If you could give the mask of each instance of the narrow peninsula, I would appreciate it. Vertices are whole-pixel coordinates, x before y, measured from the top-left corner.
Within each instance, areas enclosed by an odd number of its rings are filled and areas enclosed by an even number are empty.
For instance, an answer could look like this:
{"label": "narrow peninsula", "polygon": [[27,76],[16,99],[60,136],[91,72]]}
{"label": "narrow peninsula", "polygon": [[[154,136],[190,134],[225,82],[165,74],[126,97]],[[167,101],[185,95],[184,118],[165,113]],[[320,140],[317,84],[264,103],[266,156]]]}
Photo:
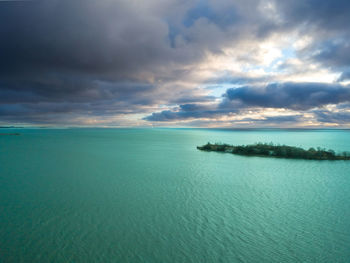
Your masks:
{"label": "narrow peninsula", "polygon": [[218,143],[212,144],[208,142],[206,145],[201,146],[197,146],[197,149],[204,151],[212,151],[228,153],[247,156],[269,157],[282,158],[298,159],[317,160],[350,160],[350,152],[335,153],[335,151],[323,149],[319,147],[317,149],[311,148],[307,150],[303,149],[304,148],[282,145],[275,145],[271,143],[258,143],[250,145],[244,145],[236,146],[225,144],[220,144]]}

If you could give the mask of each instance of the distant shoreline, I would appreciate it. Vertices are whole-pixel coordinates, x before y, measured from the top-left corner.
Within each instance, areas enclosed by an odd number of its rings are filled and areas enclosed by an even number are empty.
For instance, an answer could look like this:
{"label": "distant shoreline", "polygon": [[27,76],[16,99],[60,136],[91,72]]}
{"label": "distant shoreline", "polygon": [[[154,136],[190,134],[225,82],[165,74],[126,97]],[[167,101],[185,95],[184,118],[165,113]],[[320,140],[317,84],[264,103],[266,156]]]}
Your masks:
{"label": "distant shoreline", "polygon": [[308,127],[300,128],[288,128],[278,127],[270,128],[272,127],[266,128],[262,127],[250,128],[236,128],[214,127],[173,127],[159,126],[153,127],[145,126],[122,126],[118,127],[110,126],[111,127],[103,126],[24,126],[0,126],[0,130],[3,129],[150,129],[148,130],[154,129],[158,129],[181,130],[206,130],[229,131],[293,131],[298,132],[298,131],[302,132],[315,131],[350,131],[350,128],[331,128],[327,127],[327,128],[323,127],[313,128]]}

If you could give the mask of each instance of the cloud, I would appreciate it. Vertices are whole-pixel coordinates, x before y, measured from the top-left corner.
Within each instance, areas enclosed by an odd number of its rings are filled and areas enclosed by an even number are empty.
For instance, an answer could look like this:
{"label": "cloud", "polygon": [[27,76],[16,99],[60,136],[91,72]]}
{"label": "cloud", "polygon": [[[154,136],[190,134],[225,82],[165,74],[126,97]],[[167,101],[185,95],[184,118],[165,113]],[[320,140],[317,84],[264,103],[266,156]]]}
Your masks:
{"label": "cloud", "polygon": [[[347,80],[350,61],[349,0],[307,0],[303,1],[247,0],[228,1],[224,0],[153,0],[141,2],[134,0],[44,0],[34,1],[2,1],[0,9],[0,32],[2,36],[0,43],[0,119],[9,122],[38,123],[73,123],[81,120],[94,119],[103,121],[128,114],[135,124],[153,122],[171,122],[213,119],[240,114],[247,109],[267,107],[297,111],[305,111],[325,105],[349,101],[349,87],[335,84],[297,82],[301,74],[308,75],[304,78],[314,82],[323,81],[317,77],[325,72],[341,75],[339,81]],[[294,50],[293,42],[306,36],[310,39],[303,47]],[[227,90],[224,98],[217,97],[228,87],[236,87]],[[293,58],[298,64],[289,63]]]}
{"label": "cloud", "polygon": [[189,9],[186,13],[183,19],[183,24],[187,27],[191,27],[198,19],[202,19],[204,18],[213,23],[223,28],[225,28],[240,21],[242,19],[237,12],[235,7],[233,4],[226,6],[226,9],[218,10],[216,7],[215,2],[210,1],[206,0],[201,0],[196,3],[196,5]]}
{"label": "cloud", "polygon": [[159,60],[166,47],[163,39],[168,33],[166,23],[143,14],[137,14],[137,10],[132,8],[125,1],[70,1],[66,0],[58,1],[49,0],[18,4],[8,3],[2,4],[0,13],[2,22],[0,26],[0,30],[6,33],[7,40],[0,43],[3,58],[0,63],[0,70],[7,73],[23,71],[29,68],[33,71],[65,70],[67,72],[78,71],[88,73],[102,73],[107,76],[110,71],[117,72],[121,75],[131,69],[138,69],[151,61],[155,62]]}
{"label": "cloud", "polygon": [[308,23],[309,27],[315,26],[326,29],[333,30],[341,30],[346,29],[346,25],[349,21],[348,10],[350,9],[350,5],[349,1],[345,0],[336,0],[332,1],[328,0],[305,0],[303,1],[273,1],[276,5],[279,11],[282,12],[285,22],[290,24],[301,23]]}
{"label": "cloud", "polygon": [[348,67],[350,63],[350,38],[349,40],[350,34],[341,39],[337,39],[329,41],[328,40],[314,46],[313,49],[317,50],[312,54],[311,50],[306,50],[311,53],[311,58],[316,61],[323,63],[326,65],[341,69]]}
{"label": "cloud", "polygon": [[[0,32],[4,37],[0,44],[0,101],[3,105],[20,104],[23,110],[28,109],[26,116],[29,123],[31,121],[30,114],[34,114],[29,108],[36,108],[42,115],[46,114],[44,104],[52,103],[52,109],[59,107],[56,103],[71,104],[68,108],[73,108],[82,114],[89,115],[95,112],[95,106],[104,104],[111,107],[110,112],[122,112],[139,113],[140,105],[147,111],[143,106],[147,105],[151,108],[158,104],[165,103],[198,102],[209,99],[207,95],[183,86],[171,83],[187,74],[184,66],[197,63],[203,59],[207,48],[219,50],[222,44],[202,35],[205,24],[184,25],[184,20],[177,21],[179,17],[185,18],[196,5],[196,1],[189,1],[185,4],[181,1],[151,1],[144,3],[120,0],[87,1],[47,0],[48,1],[18,2],[5,2],[0,5]],[[209,21],[212,34],[219,34],[225,41],[225,35],[218,27],[219,23],[214,20],[222,19],[219,12],[214,8],[218,16]],[[171,24],[178,29],[176,47],[171,44],[170,34]],[[205,18],[205,14],[199,12],[195,20]],[[17,118],[17,111],[12,110],[13,118]],[[6,111],[9,119],[12,111]],[[61,112],[69,117],[70,112]]]}
{"label": "cloud", "polygon": [[335,71],[343,71],[350,63],[349,49],[350,43],[350,31],[348,27],[350,20],[349,14],[350,10],[350,2],[346,0],[307,0],[303,1],[273,1],[279,11],[280,15],[283,19],[282,32],[289,28],[293,28],[299,32],[298,40],[303,37],[309,37],[311,41],[301,48],[298,49],[296,53],[300,60],[307,65],[312,64],[320,64],[325,68],[331,69]]}
{"label": "cloud", "polygon": [[348,111],[334,112],[327,110],[316,110],[318,111],[314,111],[314,113],[318,121],[322,123],[326,123],[343,124],[349,124],[350,122],[350,112]]}
{"label": "cloud", "polygon": [[[179,109],[176,111],[167,110],[152,114],[146,117],[145,120],[153,122],[155,124],[165,122],[183,121],[183,126],[210,127],[248,127],[253,124],[256,127],[283,127],[288,126],[292,127],[303,122],[305,120],[304,116],[300,114],[288,115],[265,116],[261,117],[252,117],[236,118],[240,116],[237,111],[233,110],[216,108],[209,109],[198,105],[181,105]],[[222,117],[229,115],[233,117],[228,119]]]}
{"label": "cloud", "polygon": [[301,121],[302,119],[302,115],[289,115],[283,116],[273,116],[261,118],[257,119],[258,118],[245,118],[239,121],[243,122],[247,122],[247,121],[256,123],[261,124],[273,124],[288,123],[292,123],[294,124]]}
{"label": "cloud", "polygon": [[342,73],[339,78],[338,81],[343,81],[350,80],[350,70],[349,70],[342,72]]}
{"label": "cloud", "polygon": [[211,118],[232,112],[234,110],[228,111],[224,109],[219,109],[213,105],[207,106],[209,105],[189,104],[180,105],[177,111],[166,110],[159,112],[153,113],[150,115],[145,117],[144,120],[156,122],[166,122],[180,120],[184,120],[198,118]]}
{"label": "cloud", "polygon": [[285,108],[295,110],[306,110],[329,104],[336,104],[350,101],[350,88],[336,84],[314,83],[276,83],[274,84],[270,84],[262,88],[252,86],[248,86],[228,89],[224,95],[229,101],[238,101],[245,107]]}
{"label": "cloud", "polygon": [[251,117],[237,118],[241,122],[249,122],[257,124],[296,123],[303,121],[302,114],[267,116],[261,116],[261,109],[268,108],[272,108],[284,110],[308,112],[312,109],[317,109],[330,104],[345,105],[344,102],[350,102],[350,88],[336,84],[312,83],[277,83],[271,84],[264,87],[248,86],[227,89],[220,102],[214,100],[209,104],[183,104],[172,110],[164,110],[159,112],[155,112],[145,117],[144,120],[152,122],[171,122],[198,119],[219,119],[226,116],[244,116],[251,111],[256,114],[260,114],[260,117]]}

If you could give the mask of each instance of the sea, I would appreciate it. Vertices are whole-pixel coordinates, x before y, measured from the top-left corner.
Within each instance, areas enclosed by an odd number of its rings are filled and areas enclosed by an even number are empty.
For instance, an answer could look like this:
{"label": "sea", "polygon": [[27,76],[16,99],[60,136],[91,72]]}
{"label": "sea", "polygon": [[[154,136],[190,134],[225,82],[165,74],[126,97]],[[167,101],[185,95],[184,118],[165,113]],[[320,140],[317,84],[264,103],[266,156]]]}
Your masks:
{"label": "sea", "polygon": [[254,129],[250,130],[161,128],[137,129],[80,128],[64,129],[25,128],[19,129],[1,129],[0,133],[20,133],[20,136],[0,134],[0,262],[107,262],[186,263],[245,262],[249,263],[282,262],[350,263],[350,161],[320,161],[241,156],[225,153],[198,151],[195,146],[217,142],[239,145],[261,142],[291,145],[305,148],[320,147],[337,151],[350,151],[350,130],[306,130]]}

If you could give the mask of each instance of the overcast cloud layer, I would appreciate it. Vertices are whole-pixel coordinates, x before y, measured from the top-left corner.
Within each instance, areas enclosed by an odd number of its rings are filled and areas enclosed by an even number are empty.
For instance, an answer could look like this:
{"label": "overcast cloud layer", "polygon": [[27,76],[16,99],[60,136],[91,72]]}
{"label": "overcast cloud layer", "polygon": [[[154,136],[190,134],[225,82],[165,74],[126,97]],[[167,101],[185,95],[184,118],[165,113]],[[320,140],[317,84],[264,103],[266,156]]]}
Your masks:
{"label": "overcast cloud layer", "polygon": [[29,1],[0,1],[0,125],[56,125],[79,126],[179,126],[212,127],[350,127],[350,2],[345,0],[287,0],[283,1],[259,0],[165,0],[136,1],[132,0],[35,0]]}

